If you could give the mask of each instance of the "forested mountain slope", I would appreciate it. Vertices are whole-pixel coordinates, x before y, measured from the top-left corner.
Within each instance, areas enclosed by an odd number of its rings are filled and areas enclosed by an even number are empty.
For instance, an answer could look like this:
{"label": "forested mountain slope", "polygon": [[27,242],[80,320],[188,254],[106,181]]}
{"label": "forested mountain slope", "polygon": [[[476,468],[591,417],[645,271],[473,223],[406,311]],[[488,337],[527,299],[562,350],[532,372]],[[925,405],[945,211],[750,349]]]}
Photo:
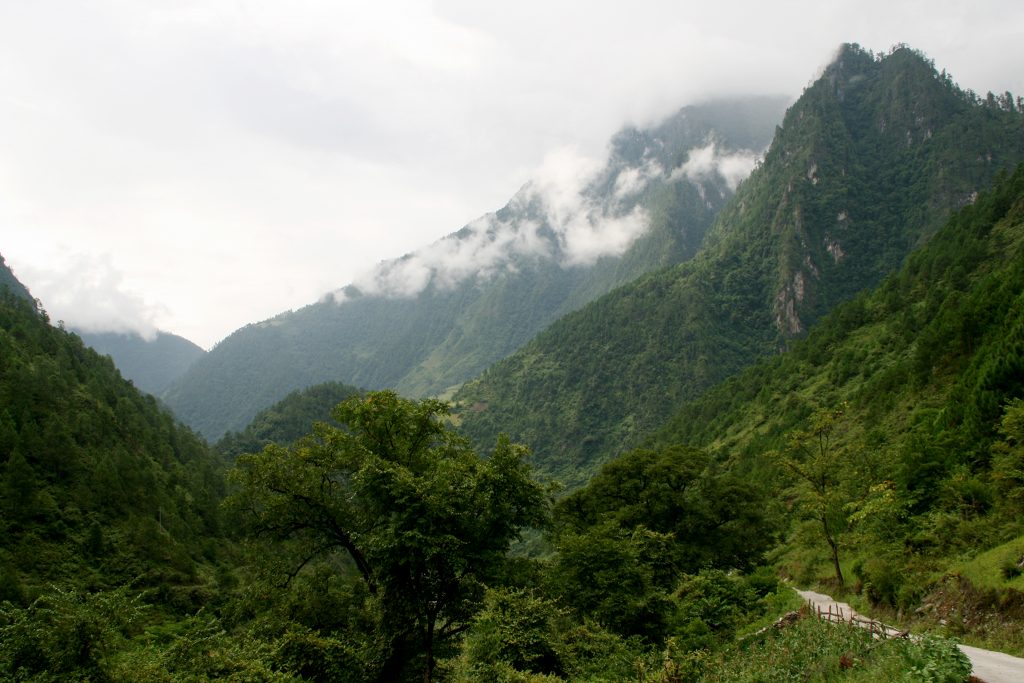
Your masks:
{"label": "forested mountain slope", "polygon": [[27,289],[16,277],[7,265],[1,254],[0,257],[0,290],[7,288],[16,295],[28,299],[32,299],[31,295]]}
{"label": "forested mountain slope", "polygon": [[130,380],[140,389],[157,396],[206,353],[201,347],[180,336],[159,331],[154,339],[148,340],[135,333],[77,331],[84,343],[102,355],[109,355],[124,377]]}
{"label": "forested mountain slope", "polygon": [[959,211],[930,242],[910,255],[905,266],[875,289],[837,307],[789,351],[756,364],[681,407],[650,439],[651,443],[686,443],[712,451],[721,457],[748,461],[758,454],[787,447],[785,437],[817,409],[846,405],[846,441],[870,437],[878,457],[894,466],[915,450],[939,468],[925,478],[908,471],[900,477],[905,486],[921,487],[957,466],[986,469],[991,465],[989,450],[1007,403],[1024,395],[1024,164],[975,203]]}
{"label": "forested mountain slope", "polygon": [[692,257],[716,214],[732,194],[736,182],[767,144],[786,104],[781,98],[752,98],[687,107],[654,129],[624,129],[611,140],[609,162],[601,169],[573,167],[570,179],[561,176],[564,165],[526,185],[506,207],[421,250],[381,265],[366,279],[320,302],[235,331],[161,396],[180,418],[211,439],[242,429],[257,412],[295,389],[330,380],[369,388],[394,387],[406,395],[421,396],[445,391],[515,350],[553,320],[645,272]]}
{"label": "forested mountain slope", "polygon": [[[726,469],[757,481],[791,504],[794,522],[777,557],[783,567],[805,582],[833,572],[821,524],[832,538],[845,579],[861,586],[869,600],[912,613],[928,590],[942,590],[940,577],[959,561],[971,560],[992,547],[991,573],[946,577],[958,598],[951,602],[963,617],[963,630],[990,635],[1002,628],[1019,631],[1021,578],[1024,519],[1024,164],[975,204],[962,210],[928,244],[911,255],[904,268],[873,291],[839,306],[789,352],[755,365],[684,406],[651,440],[656,445],[685,443],[707,449]],[[993,591],[978,598],[982,580]]]}
{"label": "forested mountain slope", "polygon": [[32,301],[0,287],[0,473],[0,599],[21,603],[51,584],[95,589],[129,584],[159,590],[164,600],[179,600],[177,608],[194,609],[187,588],[176,594],[178,587],[201,583],[196,567],[214,556],[219,534],[218,503],[223,494],[223,466],[202,441],[159,408],[154,398],[141,393],[122,378],[110,361],[84,346],[79,338],[53,326]]}
{"label": "forested mountain slope", "polygon": [[239,432],[229,432],[216,443],[215,450],[230,461],[242,454],[261,452],[268,444],[289,445],[311,432],[314,423],[321,422],[336,424],[331,417],[331,411],[341,402],[360,393],[356,388],[336,382],[328,382],[292,392],[282,400],[259,412],[250,424]]}
{"label": "forested mountain slope", "polygon": [[984,100],[961,90],[919,53],[903,46],[878,56],[848,44],[788,112],[761,166],[741,185],[708,234],[705,247],[695,260],[650,274],[561,319],[510,358],[498,363],[456,394],[464,431],[483,444],[502,431],[534,448],[541,468],[572,484],[584,482],[598,464],[656,429],[679,405],[760,358],[779,351],[834,305],[877,283],[938,229],[951,210],[966,204],[1001,170],[1024,159],[1024,118],[1009,97]]}

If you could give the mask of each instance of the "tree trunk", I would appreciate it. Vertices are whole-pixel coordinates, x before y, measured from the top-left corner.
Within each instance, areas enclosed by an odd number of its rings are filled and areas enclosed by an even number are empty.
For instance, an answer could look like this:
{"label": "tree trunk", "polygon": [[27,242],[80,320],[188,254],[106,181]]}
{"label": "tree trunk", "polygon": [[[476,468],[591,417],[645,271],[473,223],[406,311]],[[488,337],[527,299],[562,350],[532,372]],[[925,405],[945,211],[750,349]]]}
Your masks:
{"label": "tree trunk", "polygon": [[432,648],[433,643],[434,623],[435,619],[431,616],[428,620],[425,648],[426,652],[426,664],[424,674],[424,683],[431,683],[432,671],[434,664]]}
{"label": "tree trunk", "polygon": [[837,544],[830,531],[827,519],[823,514],[821,519],[826,540],[830,548],[832,560],[834,567],[836,578],[840,586],[844,586],[845,583],[839,560]]}

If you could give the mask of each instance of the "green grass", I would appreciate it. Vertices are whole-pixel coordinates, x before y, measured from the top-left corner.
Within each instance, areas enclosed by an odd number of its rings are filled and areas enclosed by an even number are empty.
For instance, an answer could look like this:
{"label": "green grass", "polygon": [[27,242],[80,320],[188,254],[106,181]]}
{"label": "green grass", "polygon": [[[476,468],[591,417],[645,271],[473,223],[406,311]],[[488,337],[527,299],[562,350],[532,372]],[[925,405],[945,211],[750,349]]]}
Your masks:
{"label": "green grass", "polygon": [[949,639],[927,638],[915,641],[900,639],[874,640],[867,631],[805,617],[796,624],[783,629],[770,629],[755,637],[739,641],[722,652],[704,659],[700,664],[702,670],[699,680],[703,683],[782,683],[793,682],[810,683],[834,681],[852,682],[897,681],[925,681],[933,683],[963,683],[970,671],[970,664]]}
{"label": "green grass", "polygon": [[984,588],[1004,589],[1009,588],[1024,591],[1024,570],[1015,576],[1008,576],[1004,571],[1004,567],[1014,567],[1024,556],[1024,536],[1020,536],[1008,542],[979,554],[972,559],[952,566],[950,571],[959,574],[968,579],[977,587]]}

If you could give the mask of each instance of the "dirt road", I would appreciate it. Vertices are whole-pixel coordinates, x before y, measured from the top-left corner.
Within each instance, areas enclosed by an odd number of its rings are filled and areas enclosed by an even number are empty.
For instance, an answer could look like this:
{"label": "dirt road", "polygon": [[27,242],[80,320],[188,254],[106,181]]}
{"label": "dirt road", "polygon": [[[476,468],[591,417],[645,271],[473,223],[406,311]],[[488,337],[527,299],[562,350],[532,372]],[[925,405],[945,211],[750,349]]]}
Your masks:
{"label": "dirt road", "polygon": [[[959,645],[960,648],[970,660],[972,665],[972,675],[984,683],[1024,683],[1024,659],[1005,654],[964,645]],[[870,622],[871,620],[855,612],[848,604],[837,602],[829,596],[812,591],[796,591],[815,608],[825,613],[831,613],[846,621]],[[898,631],[887,626],[887,631],[894,633]]]}

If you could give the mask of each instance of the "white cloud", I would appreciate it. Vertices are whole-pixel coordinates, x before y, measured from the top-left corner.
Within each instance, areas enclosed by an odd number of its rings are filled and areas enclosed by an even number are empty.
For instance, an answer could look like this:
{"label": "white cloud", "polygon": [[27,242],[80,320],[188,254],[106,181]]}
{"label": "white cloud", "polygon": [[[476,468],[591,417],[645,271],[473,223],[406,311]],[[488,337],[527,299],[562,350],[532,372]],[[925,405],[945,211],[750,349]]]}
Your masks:
{"label": "white cloud", "polygon": [[686,178],[696,182],[701,182],[720,175],[733,191],[753,170],[762,155],[749,150],[743,150],[720,153],[718,145],[715,141],[710,141],[707,145],[689,150],[686,161],[681,166],[674,169],[670,176],[671,181]]}
{"label": "white cloud", "polygon": [[[425,244],[507,201],[553,148],[573,145],[584,158],[600,159],[607,137],[625,122],[643,126],[691,102],[723,94],[797,94],[840,42],[853,40],[878,51],[903,41],[924,51],[968,89],[1024,92],[1024,3],[879,2],[680,3],[674,0],[483,3],[472,0],[381,0],[375,3],[253,0],[35,0],[0,4],[0,252],[12,262],[48,269],[47,245],[63,245],[76,254],[111,255],[134,292],[170,308],[160,325],[208,347],[237,327],[307,303],[378,262]],[[563,213],[561,253],[584,261],[621,247],[641,227],[638,220],[586,206],[582,212]],[[456,262],[492,254],[482,243],[435,257]],[[750,160],[720,160],[719,172],[734,183]],[[643,179],[640,173],[620,179],[621,198],[628,199]],[[539,237],[524,229],[517,233],[522,249],[540,249]],[[409,288],[434,262],[408,263]]]}
{"label": "white cloud", "polygon": [[25,265],[19,269],[19,278],[29,285],[32,295],[40,300],[52,321],[63,321],[68,327],[89,332],[108,332],[137,333],[149,341],[155,339],[158,329],[156,320],[167,312],[164,307],[150,303],[126,286],[122,273],[117,270],[109,256],[97,257],[77,255],[66,257],[63,261],[54,263],[47,270]]}
{"label": "white cloud", "polygon": [[[638,206],[627,207],[624,203],[643,190],[652,179],[664,177],[664,171],[656,161],[649,160],[641,166],[618,171],[611,198],[593,195],[587,188],[608,171],[608,160],[598,160],[570,147],[561,147],[548,154],[530,182],[525,185],[510,203],[512,220],[501,220],[494,214],[488,214],[467,225],[465,230],[440,240],[398,259],[383,262],[355,279],[352,284],[365,295],[389,297],[414,297],[432,284],[442,289],[451,288],[469,279],[488,279],[501,272],[515,269],[515,260],[520,257],[556,258],[563,267],[590,265],[601,257],[621,255],[649,227],[646,213]],[[344,289],[333,294],[338,302],[345,301]]]}

